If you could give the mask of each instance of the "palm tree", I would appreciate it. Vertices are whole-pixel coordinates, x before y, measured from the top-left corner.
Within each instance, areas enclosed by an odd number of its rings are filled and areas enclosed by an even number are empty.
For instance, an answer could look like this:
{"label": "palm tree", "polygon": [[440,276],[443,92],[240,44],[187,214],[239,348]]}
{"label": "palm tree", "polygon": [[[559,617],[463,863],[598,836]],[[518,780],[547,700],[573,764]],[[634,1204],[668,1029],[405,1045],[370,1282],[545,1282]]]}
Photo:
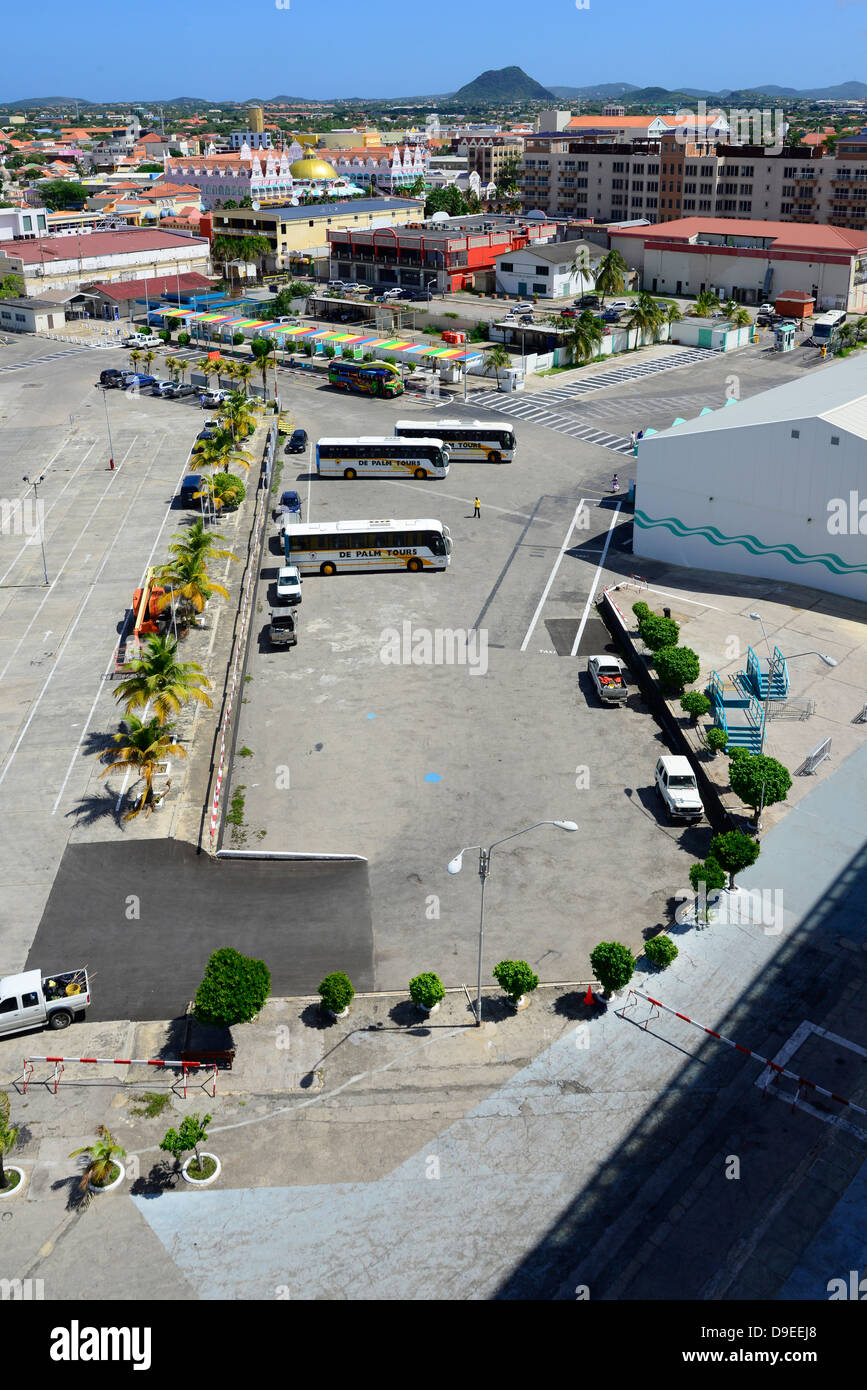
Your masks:
{"label": "palm tree", "polygon": [[0,1092],[0,1191],[8,1187],[8,1180],[3,1167],[4,1156],[13,1150],[19,1137],[19,1129],[11,1125],[11,1111],[8,1093]]}
{"label": "palm tree", "polygon": [[133,370],[136,371],[141,359],[141,353],[136,347],[130,351],[129,356],[130,364]]}
{"label": "palm tree", "polygon": [[501,346],[494,346],[488,350],[483,359],[482,372],[487,375],[495,371],[497,383],[497,390],[500,391],[500,381],[499,374],[500,370],[510,366],[512,362],[512,356]]}
{"label": "palm tree", "polygon": [[218,361],[207,356],[194,364],[197,371],[205,377],[206,386],[209,382],[211,376],[215,375],[219,376],[220,368]]}
{"label": "palm tree", "polygon": [[174,356],[170,356],[163,359],[163,367],[173,382],[178,380],[178,361]]}
{"label": "palm tree", "polygon": [[233,390],[222,404],[219,410],[219,416],[233,431],[235,440],[245,437],[252,433],[255,427],[255,418],[257,413],[261,408],[260,402],[249,398],[241,391]]}
{"label": "palm tree", "polygon": [[158,572],[160,581],[169,591],[157,602],[159,612],[169,606],[176,593],[195,613],[201,613],[210,597],[215,593],[228,600],[229,594],[223,586],[210,578],[201,555],[188,553],[178,555]]}
{"label": "palm tree", "polygon": [[670,325],[677,322],[682,321],[683,315],[678,306],[674,303],[670,303],[665,308],[665,322]]}
{"label": "palm tree", "polygon": [[640,333],[652,333],[655,339],[662,324],[666,319],[666,310],[647,293],[641,292],[637,296],[626,322],[627,331],[636,330]]}
{"label": "palm tree", "polygon": [[584,311],[573,321],[566,341],[573,362],[586,363],[600,351],[604,335],[604,330],[598,320],[588,311]]}
{"label": "palm tree", "polygon": [[204,468],[221,468],[226,472],[231,471],[229,464],[236,464],[249,471],[252,461],[252,456],[236,444],[231,426],[220,424],[214,428],[212,438],[201,442],[203,446],[194,456],[196,463]]}
{"label": "palm tree", "polygon": [[732,313],[728,316],[731,323],[737,327],[741,327],[751,325],[753,321],[751,315],[744,306],[738,305]]}
{"label": "palm tree", "polygon": [[249,381],[255,373],[256,368],[254,363],[250,361],[241,361],[234,364],[232,376],[243,388],[243,393],[245,397],[249,397]]}
{"label": "palm tree", "polygon": [[144,646],[144,656],[126,663],[123,671],[131,673],[115,689],[116,700],[125,702],[126,713],[153,703],[154,712],[160,724],[165,724],[170,716],[178,714],[182,705],[192,699],[210,708],[213,703],[204,691],[213,684],[204,675],[198,662],[177,662],[177,640],[162,636],[151,636]]}
{"label": "palm tree", "polygon": [[867,316],[862,316],[857,321],[855,325],[856,336],[859,341],[867,335]]}
{"label": "palm tree", "polygon": [[709,291],[702,291],[696,298],[692,312],[694,317],[706,318],[710,317],[718,311],[719,307],[719,300],[717,296]]}
{"label": "palm tree", "polygon": [[121,731],[113,736],[113,741],[120,746],[114,753],[112,761],[100,776],[105,776],[114,769],[119,767],[136,769],[146,785],[139,802],[124,816],[126,820],[134,818],[146,807],[150,810],[153,803],[153,780],[159,763],[164,761],[170,754],[185,758],[186,752],[183,747],[171,741],[173,726],[162,724],[155,715],[145,722],[130,713],[123,722]]}
{"label": "palm tree", "polygon": [[80,1183],[80,1192],[86,1192],[89,1184],[99,1187],[108,1185],[117,1159],[125,1157],[126,1151],[115,1140],[105,1125],[100,1125],[97,1129],[97,1140],[72,1152],[70,1158],[85,1154],[89,1157],[83,1172]]}
{"label": "palm tree", "polygon": [[628,268],[626,263],[620,252],[612,248],[601,259],[596,270],[595,281],[595,287],[601,297],[601,303],[604,308],[605,296],[623,293],[625,286],[625,278]]}
{"label": "palm tree", "polygon": [[155,357],[155,353],[152,349],[148,349],[143,353],[143,357],[142,359],[145,366],[145,369],[148,373]]}
{"label": "palm tree", "polygon": [[169,553],[175,556],[188,555],[199,555],[204,560],[226,558],[236,561],[238,557],[230,550],[217,547],[213,533],[207,530],[201,520],[197,520],[181,532],[173,533],[173,539],[176,543],[169,546]]}
{"label": "palm tree", "polygon": [[574,257],[568,268],[570,276],[581,275],[579,293],[583,293],[585,286],[585,279],[590,278],[591,272],[589,253],[587,246],[582,244],[577,249]]}
{"label": "palm tree", "polygon": [[252,341],[251,348],[253,355],[257,360],[262,373],[263,391],[263,398],[267,400],[267,377],[269,362],[274,353],[274,344],[271,340],[259,338]]}

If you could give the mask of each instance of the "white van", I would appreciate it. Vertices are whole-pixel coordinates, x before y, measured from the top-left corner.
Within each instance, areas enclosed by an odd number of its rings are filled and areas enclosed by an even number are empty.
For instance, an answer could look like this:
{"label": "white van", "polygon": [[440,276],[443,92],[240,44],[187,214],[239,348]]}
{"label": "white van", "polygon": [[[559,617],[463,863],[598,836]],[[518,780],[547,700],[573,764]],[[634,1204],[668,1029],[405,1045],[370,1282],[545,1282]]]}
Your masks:
{"label": "white van", "polygon": [[663,801],[672,820],[696,821],[702,818],[704,811],[695,774],[687,758],[682,756],[663,756],[658,759],[655,771],[655,784],[657,793]]}

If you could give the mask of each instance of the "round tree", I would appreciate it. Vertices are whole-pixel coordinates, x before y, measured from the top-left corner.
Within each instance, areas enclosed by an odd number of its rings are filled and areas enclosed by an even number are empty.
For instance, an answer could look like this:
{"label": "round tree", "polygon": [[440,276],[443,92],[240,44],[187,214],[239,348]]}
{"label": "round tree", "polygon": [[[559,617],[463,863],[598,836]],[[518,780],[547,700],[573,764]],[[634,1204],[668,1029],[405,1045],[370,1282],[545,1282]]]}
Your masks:
{"label": "round tree", "polygon": [[635,960],[629,948],[618,942],[602,942],[595,947],[590,956],[590,963],[592,971],[601,984],[606,995],[610,996],[627,985],[634,971]]}
{"label": "round tree", "polygon": [[632,611],[639,622],[644,618],[652,615],[652,611],[644,601],[638,601],[632,605]]}
{"label": "round tree", "polygon": [[726,732],[722,728],[716,727],[712,727],[707,731],[706,740],[708,746],[714,754],[723,750],[726,746],[728,739]]}
{"label": "round tree", "polygon": [[438,975],[433,972],[425,972],[411,979],[409,983],[409,991],[412,1001],[417,1005],[431,1011],[445,996],[445,989]]}
{"label": "round tree", "polygon": [[710,854],[729,876],[729,888],[735,888],[735,874],[755,863],[760,854],[760,846],[754,839],[740,831],[736,830],[717,835],[711,841]]}
{"label": "round tree", "polygon": [[191,335],[187,332],[182,332],[178,334],[177,342],[179,346],[183,347],[188,346],[191,340]]}
{"label": "round tree", "polygon": [[665,968],[678,956],[678,948],[667,934],[661,933],[647,941],[645,945],[645,954],[652,963],[660,968]]}
{"label": "round tree", "polygon": [[318,988],[322,1006],[337,1016],[348,1009],[355,994],[354,988],[348,976],[342,972],[332,972],[323,979]]}
{"label": "round tree", "polygon": [[675,693],[681,692],[687,684],[695,682],[699,678],[700,666],[698,655],[688,647],[669,646],[655,652],[655,664],[657,673],[664,688]]}
{"label": "round tree", "polygon": [[754,809],[754,820],[758,821],[759,807],[769,806],[785,800],[793,782],[787,768],[775,759],[763,754],[753,754],[741,749],[737,756],[732,758],[729,771],[730,785],[735,794],[747,805]]}
{"label": "round tree", "polygon": [[233,345],[238,346],[244,345],[245,340],[244,333],[236,332],[232,338]]}
{"label": "round tree", "polygon": [[697,895],[696,916],[700,913],[704,922],[708,920],[709,908],[708,899],[710,895],[723,889],[726,884],[726,874],[716,859],[709,855],[706,861],[693,864],[689,871],[689,878],[694,891]]}
{"label": "round tree", "polygon": [[687,691],[680,699],[680,706],[686,713],[690,715],[693,723],[697,723],[698,718],[707,714],[711,707],[711,701],[702,691]]}
{"label": "round tree", "polygon": [[249,1021],[259,1013],[269,994],[271,982],[270,973],[263,961],[244,956],[233,948],[221,948],[212,954],[195,998],[194,1013],[198,1021],[208,1025],[226,1026]]}
{"label": "round tree", "polygon": [[664,648],[677,647],[680,629],[678,624],[672,619],[651,613],[639,619],[639,634],[643,642],[651,651],[656,652]]}
{"label": "round tree", "polygon": [[171,1154],[180,1168],[184,1153],[194,1151],[195,1163],[190,1166],[190,1175],[199,1180],[210,1176],[216,1166],[211,1158],[204,1166],[197,1146],[207,1140],[206,1128],[212,1119],[210,1115],[201,1116],[196,1113],[185,1116],[178,1129],[169,1129],[158,1147],[163,1151]]}
{"label": "round tree", "polygon": [[517,1004],[521,997],[532,992],[538,987],[539,979],[526,961],[503,960],[496,965],[492,973],[501,988],[513,1004]]}

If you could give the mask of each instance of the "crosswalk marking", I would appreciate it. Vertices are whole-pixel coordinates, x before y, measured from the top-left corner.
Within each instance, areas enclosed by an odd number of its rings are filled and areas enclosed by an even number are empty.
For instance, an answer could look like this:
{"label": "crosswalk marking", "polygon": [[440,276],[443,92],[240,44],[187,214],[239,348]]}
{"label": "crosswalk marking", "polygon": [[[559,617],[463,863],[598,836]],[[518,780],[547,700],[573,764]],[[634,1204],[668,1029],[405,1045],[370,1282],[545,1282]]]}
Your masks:
{"label": "crosswalk marking", "polygon": [[102,350],[102,344],[91,347],[82,346],[31,358],[25,361],[3,364],[0,368],[0,372],[6,372],[14,370],[21,370],[38,364],[47,362],[70,355]]}

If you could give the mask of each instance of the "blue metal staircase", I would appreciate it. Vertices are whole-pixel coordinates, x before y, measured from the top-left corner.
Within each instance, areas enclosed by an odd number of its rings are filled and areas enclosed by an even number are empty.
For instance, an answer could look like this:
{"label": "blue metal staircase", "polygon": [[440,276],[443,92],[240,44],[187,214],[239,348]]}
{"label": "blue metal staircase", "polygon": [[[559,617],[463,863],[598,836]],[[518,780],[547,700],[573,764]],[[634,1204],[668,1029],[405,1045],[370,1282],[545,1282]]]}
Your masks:
{"label": "blue metal staircase", "polygon": [[[751,646],[748,650],[747,669],[744,674],[747,687],[760,700],[781,701],[787,699],[789,690],[789,675],[786,661],[778,647],[774,647],[773,662],[765,658],[758,658]],[[773,665],[773,673],[770,678],[770,692],[768,688],[769,673]]]}
{"label": "blue metal staircase", "polygon": [[748,688],[742,672],[734,679],[722,679],[717,672],[712,671],[707,692],[714,708],[715,724],[725,732],[728,744],[733,747],[742,747],[753,753],[757,753],[761,750],[764,721],[764,709],[756,697]]}

